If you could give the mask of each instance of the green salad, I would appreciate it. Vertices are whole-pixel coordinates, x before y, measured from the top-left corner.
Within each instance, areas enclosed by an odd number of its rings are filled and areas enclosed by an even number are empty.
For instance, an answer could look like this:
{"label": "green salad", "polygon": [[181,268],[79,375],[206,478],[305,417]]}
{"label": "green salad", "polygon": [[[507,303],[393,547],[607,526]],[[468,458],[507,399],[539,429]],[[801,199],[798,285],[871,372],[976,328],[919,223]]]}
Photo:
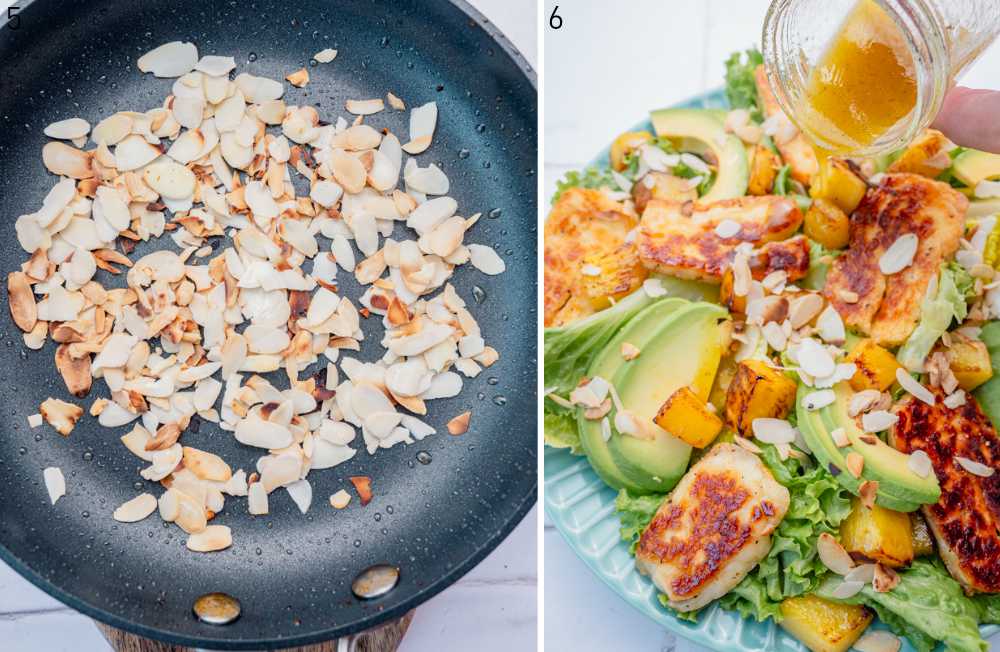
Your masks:
{"label": "green salad", "polygon": [[[618,493],[616,510],[638,569],[658,587],[664,608],[693,621],[712,602],[759,621],[772,620],[816,652],[898,649],[900,636],[918,650],[986,651],[978,626],[1000,622],[1000,443],[1000,403],[1000,260],[1000,156],[959,148],[931,129],[905,150],[876,159],[821,159],[778,108],[762,71],[759,51],[734,53],[724,66],[729,109],[665,109],[651,112],[650,129],[621,133],[604,164],[565,176],[559,184],[545,231],[544,427],[546,444],[587,458],[597,475]],[[869,627],[876,617],[894,634]]]}

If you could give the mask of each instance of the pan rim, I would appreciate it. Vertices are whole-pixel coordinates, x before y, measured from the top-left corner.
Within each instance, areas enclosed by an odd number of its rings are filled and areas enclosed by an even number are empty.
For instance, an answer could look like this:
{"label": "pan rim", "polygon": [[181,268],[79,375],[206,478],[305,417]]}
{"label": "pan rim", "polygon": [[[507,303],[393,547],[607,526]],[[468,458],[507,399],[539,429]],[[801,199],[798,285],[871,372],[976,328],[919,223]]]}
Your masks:
{"label": "pan rim", "polygon": [[[145,625],[125,618],[83,600],[61,588],[29,566],[0,542],[0,559],[39,589],[75,611],[109,626],[144,637],[171,644],[215,650],[255,650],[302,646],[330,641],[376,627],[391,620],[401,617],[451,586],[470,571],[499,546],[537,503],[538,478],[537,467],[534,480],[507,521],[481,543],[471,555],[400,603],[388,608],[378,610],[351,623],[280,638],[231,639],[210,637],[195,637]],[[482,29],[490,39],[500,47],[528,82],[537,96],[537,74],[520,51],[499,28],[496,24],[465,0],[445,0]],[[21,0],[21,10],[45,0]]]}

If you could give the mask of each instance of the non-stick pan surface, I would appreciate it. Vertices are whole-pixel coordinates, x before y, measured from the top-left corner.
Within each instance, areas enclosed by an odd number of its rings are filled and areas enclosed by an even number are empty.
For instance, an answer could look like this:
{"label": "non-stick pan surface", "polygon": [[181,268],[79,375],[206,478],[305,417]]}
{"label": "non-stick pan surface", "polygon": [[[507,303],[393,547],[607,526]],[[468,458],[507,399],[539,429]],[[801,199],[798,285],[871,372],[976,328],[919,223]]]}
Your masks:
{"label": "non-stick pan surface", "polygon": [[[319,105],[323,119],[344,115],[344,100],[383,97],[389,89],[413,106],[435,99],[441,112],[433,148],[420,162],[434,161],[449,174],[461,214],[484,213],[466,240],[495,246],[507,263],[507,273],[490,278],[466,265],[453,280],[478,317],[486,339],[501,353],[500,361],[467,384],[459,397],[431,402],[430,420],[440,433],[421,442],[357,457],[337,468],[311,473],[315,499],[308,515],[301,515],[283,490],[272,495],[270,516],[251,519],[244,499],[230,498],[216,522],[232,526],[235,545],[220,554],[196,554],[184,549],[185,534],[154,516],[138,524],[117,524],[110,516],[116,506],[140,491],[161,492],[137,474],[142,465],[117,439],[127,428],[109,431],[87,416],[66,439],[47,426],[31,430],[25,421],[49,395],[71,400],[54,369],[51,341],[41,352],[28,351],[5,309],[0,320],[0,402],[5,418],[0,425],[0,556],[38,586],[73,607],[114,626],[176,643],[230,649],[296,645],[333,638],[399,615],[448,586],[492,550],[534,503],[536,486],[536,177],[536,93],[533,72],[497,30],[464,3],[441,0],[256,0],[102,1],[38,0],[21,8],[16,31],[4,27],[0,36],[0,262],[6,274],[26,258],[15,241],[14,222],[19,215],[37,210],[54,181],[41,164],[42,130],[51,121],[80,115],[93,124],[115,111],[154,108],[169,91],[171,81],[140,75],[134,61],[153,47],[172,40],[194,41],[201,54],[234,55],[240,70],[281,80],[326,46],[340,50],[335,62],[310,68],[312,80],[304,90],[287,86],[286,101]],[[365,603],[351,597],[350,582],[359,570],[384,561],[401,567],[401,583],[385,598]],[[224,591],[242,600],[242,618],[225,628],[200,624],[190,613],[195,597],[210,591]],[[207,422],[184,442],[219,453],[235,467],[251,470],[258,454]],[[325,500],[354,474],[372,476],[375,500],[337,512]],[[42,480],[43,467],[62,467],[69,493],[51,507]],[[448,436],[443,424],[468,408],[473,412],[470,431],[459,437]],[[387,112],[370,121],[405,135],[407,114]],[[376,357],[382,329],[373,329],[365,345],[365,358]],[[342,274],[342,294],[356,298],[361,290]],[[84,404],[108,391],[100,380]],[[431,453],[429,465],[416,462],[420,450]],[[149,248],[173,246],[166,237]],[[117,284],[102,273],[102,284]]]}

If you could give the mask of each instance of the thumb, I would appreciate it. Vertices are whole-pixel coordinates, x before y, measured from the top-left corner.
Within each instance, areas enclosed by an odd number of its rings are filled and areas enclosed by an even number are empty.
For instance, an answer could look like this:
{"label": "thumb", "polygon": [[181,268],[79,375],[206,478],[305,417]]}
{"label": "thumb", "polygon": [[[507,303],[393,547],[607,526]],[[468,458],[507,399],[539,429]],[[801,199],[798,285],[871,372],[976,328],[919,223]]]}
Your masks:
{"label": "thumb", "polygon": [[932,126],[941,131],[953,142],[961,146],[994,153],[1000,153],[1000,91],[972,89],[958,86],[950,90],[946,96],[941,110]]}

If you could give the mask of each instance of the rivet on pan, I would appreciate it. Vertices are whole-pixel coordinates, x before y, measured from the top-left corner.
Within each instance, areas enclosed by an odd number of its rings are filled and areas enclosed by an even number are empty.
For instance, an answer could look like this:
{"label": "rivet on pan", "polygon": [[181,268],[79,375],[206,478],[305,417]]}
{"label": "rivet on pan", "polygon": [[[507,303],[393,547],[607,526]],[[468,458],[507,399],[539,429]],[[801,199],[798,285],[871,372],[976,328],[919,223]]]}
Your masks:
{"label": "rivet on pan", "polygon": [[360,599],[373,599],[383,596],[393,589],[398,583],[400,572],[397,567],[387,564],[376,564],[360,572],[352,583],[352,592]]}
{"label": "rivet on pan", "polygon": [[228,594],[215,592],[203,595],[194,601],[193,610],[200,621],[214,625],[228,625],[239,618],[241,611],[240,601]]}

